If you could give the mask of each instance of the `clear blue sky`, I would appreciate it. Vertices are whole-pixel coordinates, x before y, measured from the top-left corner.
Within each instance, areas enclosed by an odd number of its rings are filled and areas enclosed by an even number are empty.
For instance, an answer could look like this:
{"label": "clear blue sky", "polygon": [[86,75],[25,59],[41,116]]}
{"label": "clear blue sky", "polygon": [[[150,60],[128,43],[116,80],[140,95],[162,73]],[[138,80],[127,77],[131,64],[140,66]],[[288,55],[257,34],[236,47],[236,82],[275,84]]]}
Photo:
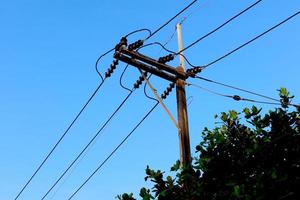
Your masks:
{"label": "clear blue sky", "polygon": [[[48,0],[8,1],[2,0],[0,8],[0,90],[1,94],[0,103],[0,200],[13,199],[49,151],[100,81],[94,69],[94,63],[98,55],[114,46],[124,34],[139,28],[147,28],[154,30],[191,1],[112,1]],[[275,97],[279,87],[286,87],[296,96],[295,103],[300,102],[299,56],[300,48],[300,18],[299,16],[262,38],[204,71],[202,75],[208,78]],[[169,170],[170,166],[178,159],[178,135],[175,127],[159,106],[120,150],[86,186],[78,194],[75,199],[113,199],[118,194],[125,192],[138,192],[139,187],[149,185],[144,182],[144,169],[148,165],[155,169]],[[107,81],[96,97],[70,132],[20,198],[28,200],[40,199],[54,181],[95,133],[100,126],[127,94],[118,86],[118,79],[124,65],[120,65],[113,77]],[[273,25],[300,10],[300,1],[294,0],[265,0],[253,9],[207,39],[185,52],[193,64],[202,65],[222,55]],[[50,194],[48,199],[66,199],[98,165],[154,104],[143,96],[143,91],[138,89],[106,129],[86,155],[67,178]],[[241,1],[207,0],[199,2],[149,41],[165,42],[173,32],[175,24],[183,17],[192,13],[183,25],[183,39],[186,46],[255,1],[247,0]],[[193,99],[189,107],[190,133],[192,152],[201,139],[201,132],[204,127],[213,127],[215,122],[214,115],[230,109],[242,110],[242,108],[253,104],[234,101],[210,94],[195,88],[187,88],[187,96]],[[209,89],[227,94],[239,94],[243,97],[263,100],[252,96],[196,80],[191,81]],[[138,75],[134,68],[130,68],[123,81],[131,87]],[[173,93],[165,103],[176,117],[176,100]],[[144,52],[155,57],[163,54],[158,47],[146,48]],[[152,83],[160,92],[167,86],[166,82],[153,78]],[[100,65],[103,73],[112,60],[112,55],[108,55]],[[169,49],[177,50],[176,37],[168,45]],[[144,32],[129,38],[133,40],[145,37]],[[265,112],[274,107],[261,105]],[[177,60],[170,64],[177,66]]]}

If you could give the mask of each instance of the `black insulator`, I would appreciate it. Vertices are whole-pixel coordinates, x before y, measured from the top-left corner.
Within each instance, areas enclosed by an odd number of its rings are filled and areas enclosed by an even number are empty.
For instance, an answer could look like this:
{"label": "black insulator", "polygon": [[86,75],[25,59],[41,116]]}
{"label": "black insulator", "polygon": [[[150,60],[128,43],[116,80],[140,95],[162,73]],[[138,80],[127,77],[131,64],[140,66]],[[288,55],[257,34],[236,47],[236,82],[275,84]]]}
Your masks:
{"label": "black insulator", "polygon": [[111,63],[110,68],[114,70],[115,68],[116,70],[116,65],[112,64]]}
{"label": "black insulator", "polygon": [[111,73],[107,72],[106,71],[105,76],[107,78],[111,76]]}
{"label": "black insulator", "polygon": [[233,98],[234,100],[239,101],[241,100],[241,97],[237,95],[234,95]]}
{"label": "black insulator", "polygon": [[135,83],[134,84],[134,88],[137,88],[135,89],[139,88],[139,84]]}
{"label": "black insulator", "polygon": [[170,84],[170,87],[173,88],[175,87],[175,83],[174,82]]}
{"label": "black insulator", "polygon": [[115,46],[115,50],[118,51],[119,51],[119,49],[123,46],[127,46],[127,38],[126,37],[122,37],[119,43]]}
{"label": "black insulator", "polygon": [[122,37],[120,41],[121,44],[122,42],[122,44],[127,46],[127,43],[128,41],[126,37]]}
{"label": "black insulator", "polygon": [[128,45],[128,50],[131,51],[137,49],[143,45],[144,43],[144,41],[143,40],[139,40],[135,42]]}
{"label": "black insulator", "polygon": [[174,59],[174,55],[173,54],[169,54],[169,55],[162,57],[161,56],[158,60],[158,62],[162,63],[166,63],[169,62]]}
{"label": "black insulator", "polygon": [[194,77],[195,77],[196,74],[201,72],[202,71],[202,67],[193,67],[195,68],[187,69],[186,73],[187,72],[189,76]]}
{"label": "black insulator", "polygon": [[118,59],[114,59],[116,60],[113,60],[113,64],[116,65],[120,64],[119,63]]}
{"label": "black insulator", "polygon": [[161,97],[162,99],[166,99],[166,95],[164,94],[162,94]]}

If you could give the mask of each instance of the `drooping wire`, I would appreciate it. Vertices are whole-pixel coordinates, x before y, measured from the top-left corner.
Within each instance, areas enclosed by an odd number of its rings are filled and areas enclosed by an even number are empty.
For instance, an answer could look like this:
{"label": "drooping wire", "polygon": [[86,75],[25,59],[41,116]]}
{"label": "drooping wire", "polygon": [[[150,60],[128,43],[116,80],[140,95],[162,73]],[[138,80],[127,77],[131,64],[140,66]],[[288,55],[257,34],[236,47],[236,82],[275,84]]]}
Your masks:
{"label": "drooping wire", "polygon": [[[76,157],[69,165],[60,176],[52,185],[44,195],[41,199],[42,200],[44,200],[48,195],[61,180],[74,165],[84,154],[88,149],[88,148],[92,146],[100,134],[118,112],[124,105],[132,94],[134,92],[135,88],[134,88],[131,90],[123,85],[122,82],[122,77],[124,76],[121,76],[119,81],[122,88],[129,91],[128,95],[126,96],[120,104],[110,116],[97,132],[84,147]],[[127,68],[128,67],[126,67],[123,72],[122,75],[124,74]]]}
{"label": "drooping wire", "polygon": [[203,68],[206,68],[212,65],[229,56],[239,50],[246,46],[255,41],[261,37],[272,31],[282,25],[290,20],[300,14],[300,11],[299,11],[294,14],[290,16],[284,20],[272,27],[262,33],[258,35],[252,39],[243,44],[229,52],[213,61],[203,66]]}
{"label": "drooping wire", "polygon": [[247,93],[257,96],[267,99],[274,101],[280,102],[280,100],[270,97],[269,97],[265,95],[254,92],[247,90],[243,89],[233,86],[219,82],[213,80],[198,76],[195,76],[195,78],[208,82],[216,84],[229,88],[233,89]]}
{"label": "drooping wire", "polygon": [[[105,81],[104,80],[102,76],[100,75],[102,81],[97,87],[84,105],[72,121],[52,148],[49,153],[48,153],[40,164],[31,176],[26,183],[18,193],[16,197],[13,199],[17,200],[30,183],[37,174],[41,169],[52,154],[65,137],[78,119],[89,104],[93,99],[100,89]],[[108,54],[111,51],[109,51],[103,54],[97,59],[96,64],[97,65],[101,58]]]}
{"label": "drooping wire", "polygon": [[204,39],[216,32],[228,24],[232,21],[240,16],[249,10],[254,7],[262,1],[263,0],[258,0],[260,1],[257,1],[253,4],[248,7],[237,14],[219,26],[205,35],[201,37],[183,49],[177,53],[176,54],[178,55],[195,45]]}
{"label": "drooping wire", "polygon": [[283,105],[280,103],[269,102],[263,101],[259,101],[251,99],[245,98],[243,98],[237,95],[228,95],[216,92],[203,87],[196,84],[188,83],[185,84],[188,86],[193,86],[200,89],[213,94],[224,97],[232,99],[236,101],[246,101],[254,103],[266,104],[273,105]]}
{"label": "drooping wire", "polygon": [[157,33],[171,22],[181,14],[189,8],[195,3],[198,1],[196,0],[195,0],[192,2],[180,11],[170,19],[158,28],[153,32],[152,33],[152,34],[148,36],[145,40],[147,40],[154,36]]}
{"label": "drooping wire", "polygon": [[120,77],[119,82],[120,86],[124,89],[130,92],[132,92],[130,91],[132,90],[127,87],[122,83],[123,77],[125,73],[128,68],[129,64],[127,64],[124,69]]}
{"label": "drooping wire", "polygon": [[[159,42],[153,42],[148,44],[144,45],[146,46],[147,45],[151,45],[155,44],[160,46],[161,48],[170,53],[174,55],[176,55],[176,52],[173,51],[165,47],[165,45],[164,45]],[[182,57],[183,55],[184,60],[192,67],[199,67],[197,66],[192,64],[184,54],[180,54]]]}
{"label": "drooping wire", "polygon": [[104,79],[100,72],[99,71],[98,67],[99,63],[100,60],[105,56],[115,50],[115,48],[113,48],[109,50],[100,56],[99,56],[97,60],[96,59],[95,68],[97,73],[100,77],[103,82],[104,80]]}
{"label": "drooping wire", "polygon": [[[98,66],[100,59],[110,53],[115,50],[115,47],[109,50],[105,53],[98,57],[98,58],[95,64],[95,68],[97,73],[100,77],[103,82],[104,80],[104,79],[100,72],[99,71]],[[151,30],[150,30],[146,28],[142,28],[144,29],[139,29],[131,32],[125,35],[124,37],[126,38],[136,33],[140,32],[145,31],[149,33],[150,36],[151,34]]]}
{"label": "drooping wire", "polygon": [[149,34],[148,38],[152,33],[151,30],[150,30],[146,28],[142,28],[144,29],[140,29],[130,32],[132,33],[127,33],[129,34],[125,35],[125,39],[126,38],[136,33],[140,32],[145,31],[149,33]]}

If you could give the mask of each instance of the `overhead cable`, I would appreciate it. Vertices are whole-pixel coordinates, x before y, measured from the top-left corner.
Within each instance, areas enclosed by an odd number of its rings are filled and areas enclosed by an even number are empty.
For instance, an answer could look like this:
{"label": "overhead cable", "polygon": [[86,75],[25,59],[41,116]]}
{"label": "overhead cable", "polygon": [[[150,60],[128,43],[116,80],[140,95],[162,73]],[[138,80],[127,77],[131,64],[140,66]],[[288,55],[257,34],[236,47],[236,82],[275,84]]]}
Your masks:
{"label": "overhead cable", "polygon": [[197,76],[194,78],[197,78],[201,80],[205,80],[204,81],[216,84],[229,88],[244,92],[257,96],[267,99],[274,101],[280,102],[280,100],[270,97],[269,97],[265,95],[254,92],[248,90],[242,89],[237,87],[222,83],[209,79],[203,77]]}
{"label": "overhead cable", "polygon": [[[91,174],[77,189],[68,199],[69,200],[70,200],[90,181],[93,176],[95,176],[98,171],[99,173],[99,171],[117,151],[132,135],[137,129],[149,116],[159,104],[159,103],[155,98],[156,103],[147,113],[136,125],[129,133],[119,144],[106,158],[103,162],[100,163],[100,164]],[[150,99],[152,99],[151,97]]]}
{"label": "overhead cable", "polygon": [[262,1],[263,0],[258,0],[260,1],[257,1],[251,5],[234,16],[232,17],[222,24],[205,35],[201,37],[183,49],[177,53],[176,54],[178,55],[195,45],[204,39],[216,32],[228,24],[232,21],[240,16],[249,10],[254,7]]}
{"label": "overhead cable", "polygon": [[180,11],[170,19],[158,28],[153,32],[152,33],[152,34],[148,36],[145,40],[147,40],[154,36],[157,33],[171,22],[181,14],[195,3],[198,1],[196,0],[195,0],[192,2]]}
{"label": "overhead cable", "polygon": [[[124,105],[132,94],[136,88],[135,87],[132,89],[131,90],[126,87],[123,85],[121,79],[122,79],[122,75],[120,78],[120,85],[125,89],[130,91],[128,94],[120,104],[105,122],[97,132],[89,141],[80,152],[76,157],[68,166],[56,181],[52,185],[44,195],[42,198],[42,200],[44,200],[47,196],[60,181],[73,166],[84,154],[87,150],[94,142],[98,137],[100,134],[113,118]],[[124,74],[124,73],[127,68],[125,68],[122,74]]]}
{"label": "overhead cable", "polygon": [[243,44],[227,53],[224,55],[209,63],[203,66],[203,68],[206,68],[212,65],[229,56],[239,50],[246,46],[255,41],[261,37],[272,31],[285,23],[292,19],[300,14],[300,11],[299,11],[294,14],[290,16],[284,20],[272,27],[262,33],[258,35],[252,39]]}
{"label": "overhead cable", "polygon": [[203,87],[196,84],[190,83],[186,83],[187,86],[193,86],[210,93],[220,96],[232,99],[236,101],[246,101],[250,102],[263,104],[276,105],[282,105],[281,103],[277,103],[271,102],[261,101],[245,98],[243,98],[238,95],[228,95],[216,92]]}
{"label": "overhead cable", "polygon": [[[72,121],[55,144],[51,149],[50,151],[45,157],[31,176],[27,181],[26,183],[19,192],[15,198],[15,200],[17,200],[30,183],[37,174],[45,164],[46,162],[58,146],[69,132],[70,130],[83,112],[89,104],[93,99],[101,87],[103,85],[104,81],[103,77],[101,75],[102,81],[97,87],[84,105],[80,110],[79,112]],[[107,55],[108,52],[107,52],[100,56],[100,58],[101,58],[106,55]],[[100,59],[98,59],[96,63],[98,63]]]}

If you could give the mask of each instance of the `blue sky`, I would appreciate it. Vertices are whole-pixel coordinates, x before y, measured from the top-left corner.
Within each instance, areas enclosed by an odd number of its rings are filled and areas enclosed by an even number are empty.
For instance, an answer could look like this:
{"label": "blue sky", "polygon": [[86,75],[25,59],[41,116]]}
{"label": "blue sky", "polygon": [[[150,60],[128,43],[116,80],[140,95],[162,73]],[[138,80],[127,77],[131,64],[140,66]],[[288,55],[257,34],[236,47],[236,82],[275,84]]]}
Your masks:
{"label": "blue sky", "polygon": [[[13,199],[49,151],[100,81],[94,67],[94,62],[101,53],[113,47],[122,36],[135,29],[144,28],[155,29],[186,5],[189,1],[113,1],[48,0],[8,1],[2,0],[0,8],[0,89],[1,93],[0,104],[0,178],[0,199]],[[275,97],[279,87],[286,87],[296,96],[295,103],[300,103],[299,73],[300,31],[300,18],[299,16],[234,54],[203,71],[201,75],[208,78]],[[162,109],[158,107],[136,132],[102,169],[78,194],[75,199],[113,199],[118,194],[125,192],[137,192],[140,187],[150,185],[143,180],[145,166],[168,171],[179,155],[177,130]],[[105,84],[76,124],[39,173],[20,197],[20,199],[40,199],[51,185],[128,93],[119,87],[118,80],[124,66],[123,63]],[[190,61],[196,65],[206,64],[300,10],[300,2],[296,0],[266,0],[212,36],[185,52]],[[99,164],[133,127],[148,111],[155,103],[145,98],[141,89],[136,91],[81,161],[50,195],[48,199],[66,199]],[[166,42],[174,31],[175,24],[185,16],[189,16],[182,26],[184,45],[186,46],[255,1],[246,1],[205,0],[197,3],[149,41]],[[214,114],[231,109],[241,111],[244,107],[253,105],[245,102],[237,102],[207,93],[196,88],[187,88],[187,96],[193,99],[188,108],[192,152],[201,139],[201,132],[204,127],[215,127]],[[215,91],[227,94],[238,94],[244,97],[260,100],[259,98],[197,80],[189,81]],[[131,87],[138,75],[136,69],[130,68],[124,77],[124,83]],[[176,117],[176,100],[173,92],[165,102],[172,113]],[[165,54],[157,47],[144,49],[143,53],[156,57]],[[167,82],[153,77],[152,82],[159,92],[167,86]],[[101,63],[100,68],[103,73],[112,61],[112,55],[108,55]],[[166,47],[177,51],[176,37]],[[140,33],[128,38],[132,41],[145,37],[145,33]],[[259,105],[266,112],[274,106]],[[178,59],[169,64],[175,67],[178,63]]]}

